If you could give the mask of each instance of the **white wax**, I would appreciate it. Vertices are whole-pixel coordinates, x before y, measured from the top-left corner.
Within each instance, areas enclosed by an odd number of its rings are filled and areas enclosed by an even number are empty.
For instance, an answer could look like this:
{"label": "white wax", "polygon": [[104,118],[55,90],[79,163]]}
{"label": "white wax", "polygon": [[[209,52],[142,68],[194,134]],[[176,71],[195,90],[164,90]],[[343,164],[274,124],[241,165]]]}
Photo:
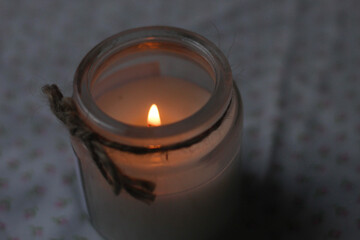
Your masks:
{"label": "white wax", "polygon": [[[91,220],[98,231],[108,239],[113,240],[121,239],[134,240],[141,239],[162,240],[190,240],[221,239],[221,231],[231,224],[238,211],[239,206],[240,170],[240,162],[238,158],[240,142],[241,123],[235,119],[238,114],[236,95],[226,117],[219,128],[202,141],[187,148],[171,151],[167,154],[161,153],[139,155],[117,151],[111,151],[110,156],[116,165],[126,174],[132,177],[145,179],[156,183],[156,200],[151,205],[147,205],[135,199],[123,190],[119,196],[115,196],[111,188],[100,173],[85,147],[78,140],[73,139],[74,150],[79,157],[86,200]],[[210,97],[210,93],[194,84],[175,78],[155,76],[140,80],[126,83],[120,87],[106,91],[96,98],[97,104],[105,113],[117,120],[134,125],[147,126],[147,112],[154,102],[159,108],[162,124],[167,124],[181,120],[193,114],[201,108]]]}
{"label": "white wax", "polygon": [[[109,240],[125,239],[130,240],[140,240],[144,239],[155,240],[196,240],[229,239],[225,235],[234,228],[239,217],[240,201],[240,162],[237,155],[231,157],[233,152],[214,157],[232,158],[229,165],[217,176],[206,183],[195,188],[175,194],[167,195],[158,195],[153,204],[147,205],[131,197],[123,190],[119,196],[115,196],[111,188],[100,173],[97,167],[90,158],[85,148],[74,139],[73,143],[75,150],[80,157],[83,182],[83,189],[85,193],[88,210],[92,223],[100,233]],[[240,142],[230,142],[226,144],[233,150],[237,148]],[[181,181],[190,181],[185,178]],[[174,181],[170,180],[175,185]]]}
{"label": "white wax", "polygon": [[204,89],[190,82],[172,77],[164,76],[157,76],[129,82],[119,87],[106,92],[97,98],[96,102],[100,109],[113,118],[119,121],[132,125],[147,126],[147,114],[152,104],[156,104],[159,110],[162,124],[164,125],[182,120],[193,114],[201,108],[209,100],[210,93]]}

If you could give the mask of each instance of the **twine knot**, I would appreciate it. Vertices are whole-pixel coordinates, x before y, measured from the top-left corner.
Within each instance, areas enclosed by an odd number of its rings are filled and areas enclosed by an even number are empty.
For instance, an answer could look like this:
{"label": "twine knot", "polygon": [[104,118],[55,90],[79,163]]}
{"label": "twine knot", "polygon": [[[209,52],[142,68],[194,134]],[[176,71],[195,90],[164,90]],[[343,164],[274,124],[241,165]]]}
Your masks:
{"label": "twine knot", "polygon": [[133,197],[146,203],[150,203],[154,201],[156,196],[154,193],[155,183],[145,180],[132,178],[123,173],[120,168],[115,165],[108,155],[104,148],[104,146],[116,149],[121,151],[125,151],[130,147],[106,139],[101,136],[88,127],[79,116],[77,109],[72,98],[64,97],[57,85],[53,84],[54,85],[46,85],[42,88],[42,92],[47,96],[51,109],[54,114],[68,129],[71,135],[81,140],[87,148],[94,162],[107,182],[112,186],[113,191],[117,196],[123,188]]}

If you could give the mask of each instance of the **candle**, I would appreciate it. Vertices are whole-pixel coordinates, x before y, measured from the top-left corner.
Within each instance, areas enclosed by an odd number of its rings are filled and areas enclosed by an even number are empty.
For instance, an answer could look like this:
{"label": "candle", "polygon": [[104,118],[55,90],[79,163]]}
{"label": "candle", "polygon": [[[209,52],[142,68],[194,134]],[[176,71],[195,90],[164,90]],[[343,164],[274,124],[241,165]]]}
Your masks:
{"label": "candle", "polygon": [[143,179],[156,183],[154,203],[146,204],[123,190],[117,197],[91,158],[87,148],[76,138],[72,139],[74,150],[79,160],[80,175],[90,219],[95,228],[107,239],[220,239],[237,218],[240,201],[240,166],[239,155],[242,121],[242,114],[240,96],[233,84],[229,66],[223,54],[209,41],[193,33],[181,29],[165,27],[149,27],[127,31],[106,40],[90,51],[80,65],[75,76],[73,99],[83,120],[98,134],[109,140],[130,146],[159,150],[152,153],[142,154],[106,148],[107,152],[116,167],[123,173],[135,179]]}
{"label": "candle", "polygon": [[[179,121],[190,116],[200,109],[207,101],[210,97],[210,93],[204,89],[194,84],[172,77],[156,76],[138,80],[125,84],[120,87],[107,91],[106,94],[102,93],[96,100],[97,105],[108,115],[115,119],[132,125],[147,126],[147,116],[150,106],[155,102],[162,114],[162,124],[164,125]],[[115,74],[114,78],[120,74]],[[140,69],[144,66],[139,66]],[[140,97],[134,97],[135,96],[142,96]]]}

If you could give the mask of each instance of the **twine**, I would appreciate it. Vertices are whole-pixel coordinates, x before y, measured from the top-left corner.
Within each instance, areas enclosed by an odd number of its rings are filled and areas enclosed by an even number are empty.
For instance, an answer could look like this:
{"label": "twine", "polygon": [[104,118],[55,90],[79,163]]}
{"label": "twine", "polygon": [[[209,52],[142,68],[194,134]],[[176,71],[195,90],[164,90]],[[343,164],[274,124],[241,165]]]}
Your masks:
{"label": "twine", "polygon": [[55,116],[67,127],[71,135],[81,140],[87,148],[93,160],[108,183],[112,186],[113,192],[117,195],[124,189],[133,197],[146,203],[150,203],[154,201],[156,196],[153,192],[155,188],[155,183],[145,180],[132,178],[123,173],[112,161],[104,149],[102,145],[110,146],[114,142],[110,142],[91,130],[82,120],[79,116],[76,108],[73,99],[68,97],[63,97],[63,95],[57,86],[53,84],[54,85],[46,85],[42,88],[42,92],[46,95],[49,101],[50,107]]}
{"label": "twine", "polygon": [[172,145],[162,146],[158,148],[150,148],[127,145],[107,140],[87,126],[79,116],[76,106],[72,98],[64,97],[57,85],[53,84],[51,85],[46,85],[42,88],[42,92],[46,95],[49,101],[51,110],[58,119],[63,122],[68,129],[71,135],[80,139],[87,148],[90,153],[93,160],[108,183],[112,186],[113,191],[117,196],[123,188],[133,197],[144,202],[149,204],[155,200],[156,196],[154,192],[156,186],[153,182],[146,180],[133,178],[128,176],[121,171],[121,169],[114,164],[104,149],[104,146],[125,152],[136,154],[146,154],[150,153],[163,152],[167,154],[168,151],[189,147],[201,141],[208,136],[220,126],[226,116],[231,104],[231,101],[223,115],[213,126],[202,133],[186,141],[178,143]]}

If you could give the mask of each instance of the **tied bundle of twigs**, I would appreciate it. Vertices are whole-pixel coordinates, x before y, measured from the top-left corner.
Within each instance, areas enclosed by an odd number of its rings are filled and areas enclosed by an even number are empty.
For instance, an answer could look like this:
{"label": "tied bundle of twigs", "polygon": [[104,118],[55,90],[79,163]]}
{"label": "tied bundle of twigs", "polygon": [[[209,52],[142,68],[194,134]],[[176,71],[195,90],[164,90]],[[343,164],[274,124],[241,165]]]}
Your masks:
{"label": "tied bundle of twigs", "polygon": [[[123,189],[135,198],[149,204],[154,201],[156,196],[154,195],[155,183],[145,180],[132,178],[123,173],[112,161],[106,152],[104,146],[123,151],[129,151],[129,146],[124,145],[114,142],[108,140],[96,133],[85,124],[79,116],[75,105],[72,98],[67,97],[63,97],[63,95],[57,86],[53,84],[54,85],[46,85],[42,88],[42,92],[46,95],[49,101],[51,109],[54,114],[68,129],[71,135],[81,140],[87,148],[93,160],[106,180],[112,187],[115,194],[118,195],[121,191]],[[138,154],[145,154],[147,151],[141,148]]]}

